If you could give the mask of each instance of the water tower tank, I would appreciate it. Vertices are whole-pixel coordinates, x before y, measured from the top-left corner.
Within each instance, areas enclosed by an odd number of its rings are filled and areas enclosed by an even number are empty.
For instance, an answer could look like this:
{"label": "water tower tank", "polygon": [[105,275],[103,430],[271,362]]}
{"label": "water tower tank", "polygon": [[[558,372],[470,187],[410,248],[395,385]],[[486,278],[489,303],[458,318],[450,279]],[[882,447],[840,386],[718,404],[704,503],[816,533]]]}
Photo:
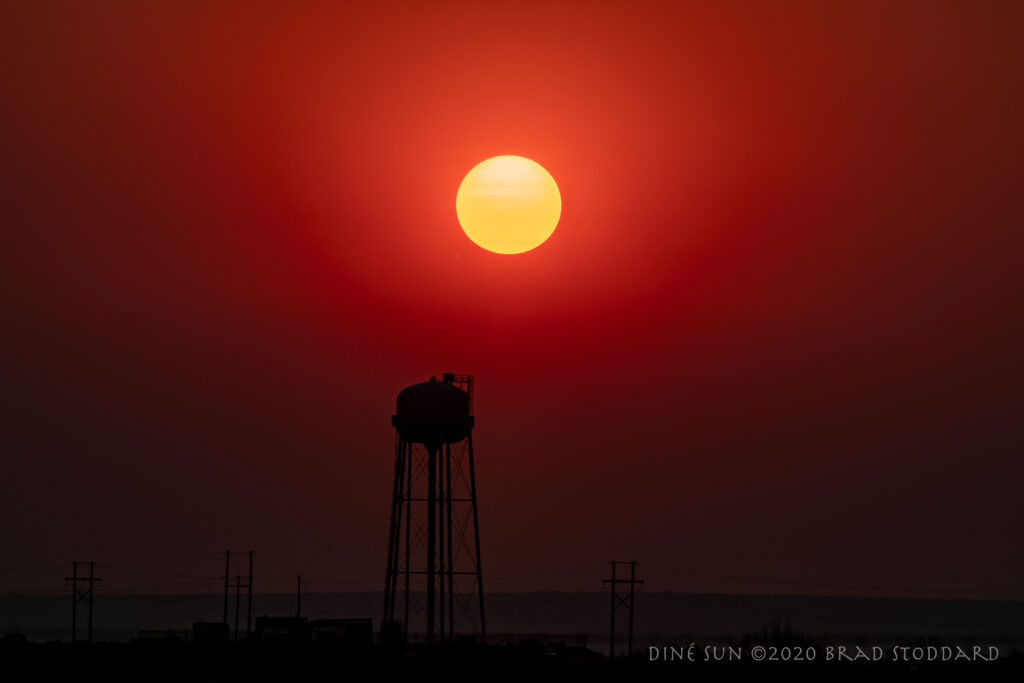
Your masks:
{"label": "water tower tank", "polygon": [[429,447],[458,442],[466,437],[473,425],[473,418],[470,414],[470,398],[468,393],[450,383],[432,379],[428,381],[410,386],[398,393],[395,414],[392,419],[393,425],[398,428],[401,438],[408,442],[425,444]]}

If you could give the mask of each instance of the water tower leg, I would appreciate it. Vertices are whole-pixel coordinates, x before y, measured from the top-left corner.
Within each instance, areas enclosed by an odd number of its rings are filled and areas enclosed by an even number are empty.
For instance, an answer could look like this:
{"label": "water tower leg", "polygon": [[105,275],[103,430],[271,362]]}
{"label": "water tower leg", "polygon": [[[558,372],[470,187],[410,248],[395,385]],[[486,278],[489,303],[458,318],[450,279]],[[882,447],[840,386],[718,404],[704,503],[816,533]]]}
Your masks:
{"label": "water tower leg", "polygon": [[482,577],[482,570],[479,525],[477,497],[475,479],[475,470],[471,432],[467,437],[468,441],[468,450],[472,507],[476,556],[476,569],[479,600],[481,635],[481,642],[486,644],[486,626],[484,604],[484,591]]}
{"label": "water tower leg", "polygon": [[447,532],[448,543],[447,552],[448,558],[447,573],[449,606],[448,607],[448,640],[454,640],[454,560],[452,527],[451,462],[451,445],[445,445],[445,469],[446,491],[447,523],[448,527]]}
{"label": "water tower leg", "polygon": [[436,547],[437,543],[436,532],[437,490],[436,492],[437,455],[438,447],[431,447],[428,452],[427,521],[427,583],[426,587],[427,609],[427,622],[426,639],[427,643],[433,643],[435,620],[435,575]]}
{"label": "water tower leg", "polygon": [[398,584],[399,566],[399,552],[403,519],[403,508],[410,494],[404,486],[405,478],[405,471],[410,465],[410,452],[409,445],[402,441],[399,457],[401,461],[397,476],[398,499],[395,504],[396,512],[396,518],[394,530],[392,567],[390,590],[389,622],[394,624],[394,615]]}
{"label": "water tower leg", "polygon": [[400,527],[401,501],[401,493],[403,478],[403,462],[404,442],[399,440],[396,445],[395,472],[393,486],[392,500],[389,529],[383,615],[381,623],[382,628],[393,621],[394,603],[394,585],[397,557],[398,532]]}
{"label": "water tower leg", "polygon": [[439,458],[437,464],[437,501],[432,501],[432,505],[436,505],[438,509],[438,552],[440,559],[438,567],[439,574],[438,579],[438,613],[439,617],[438,621],[439,641],[445,642],[446,591],[445,570],[445,512],[444,501],[445,491],[443,471],[443,465],[448,446],[444,444],[439,450]]}
{"label": "water tower leg", "polygon": [[405,546],[404,581],[404,615],[403,626],[406,639],[408,639],[409,633],[410,582],[411,542],[412,510],[412,444],[406,444],[406,495],[405,499],[406,507]]}

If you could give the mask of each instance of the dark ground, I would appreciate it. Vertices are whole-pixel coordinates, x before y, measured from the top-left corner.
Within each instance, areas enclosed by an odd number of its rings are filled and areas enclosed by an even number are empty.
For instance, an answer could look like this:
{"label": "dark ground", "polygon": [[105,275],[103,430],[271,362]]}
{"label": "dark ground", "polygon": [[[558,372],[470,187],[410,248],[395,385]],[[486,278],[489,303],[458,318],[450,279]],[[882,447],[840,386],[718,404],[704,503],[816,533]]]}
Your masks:
{"label": "dark ground", "polygon": [[[431,647],[415,646],[385,648],[380,645],[348,647],[342,645],[233,643],[217,646],[205,646],[176,640],[122,643],[69,644],[65,642],[33,643],[8,635],[0,645],[0,678],[6,681],[62,680],[204,682],[237,681],[385,681],[420,678],[450,681],[522,681],[526,679],[581,681],[622,681],[719,680],[724,676],[751,679],[783,675],[786,680],[810,681],[897,680],[955,680],[988,681],[1020,680],[1024,674],[1024,655],[1006,651],[993,661],[892,662],[892,650],[885,649],[882,661],[827,661],[824,646],[781,632],[732,642],[740,656],[733,661],[704,661],[706,653],[696,650],[694,660],[649,661],[649,652],[637,652],[634,657],[610,659],[584,648],[532,641],[484,647],[471,643]],[[750,655],[753,644],[766,644],[781,656],[791,656],[799,648],[805,658],[814,650],[814,661],[754,661]]]}
{"label": "dark ground", "polygon": [[[488,647],[468,642],[433,647],[372,644],[368,626],[363,642],[257,641],[204,644],[193,641],[192,620],[219,621],[223,605],[221,595],[96,596],[96,642],[72,644],[69,640],[70,596],[0,596],[0,682],[52,680],[205,682],[248,681],[386,681],[437,676],[442,681],[521,681],[525,679],[580,681],[664,681],[775,677],[801,681],[917,680],[1024,681],[1024,603],[1014,601],[940,600],[646,593],[638,597],[634,657],[608,660],[608,594],[596,593],[488,594]],[[303,597],[303,614],[315,619],[341,617],[379,621],[380,593],[312,594]],[[295,614],[290,595],[255,595],[254,614]],[[923,661],[894,661],[894,646],[919,647]],[[970,660],[942,661],[942,646],[963,648]],[[619,621],[617,648],[625,648],[625,621]],[[766,661],[754,661],[754,647],[765,647]],[[848,658],[864,652],[855,662],[838,658],[840,644]],[[652,662],[650,644],[676,649],[658,651]],[[928,661],[930,645],[939,661]],[[982,659],[974,656],[974,646],[982,648]],[[999,652],[990,662],[990,646]]]}

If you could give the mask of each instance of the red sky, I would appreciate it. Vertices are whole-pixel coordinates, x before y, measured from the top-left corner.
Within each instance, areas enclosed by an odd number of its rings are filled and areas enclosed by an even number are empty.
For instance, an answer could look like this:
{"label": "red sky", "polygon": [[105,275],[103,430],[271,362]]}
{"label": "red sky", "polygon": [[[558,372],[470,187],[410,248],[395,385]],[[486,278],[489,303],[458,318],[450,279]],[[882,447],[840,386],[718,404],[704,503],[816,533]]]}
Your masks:
{"label": "red sky", "polygon": [[[489,590],[599,590],[609,559],[637,560],[650,589],[856,593],[864,587],[1022,595],[1024,344],[1022,11],[1017,3],[237,3],[7,3],[0,10],[0,429],[3,433],[0,567],[58,567],[76,559],[129,568],[225,550],[255,550],[263,573],[379,590],[383,577],[393,446],[390,418],[398,389],[446,371],[474,373],[483,568]],[[527,155],[552,172],[563,194],[563,220],[548,243],[528,254],[502,257],[474,246],[456,224],[454,201],[460,179],[478,161],[500,154]],[[0,591],[64,587],[56,577],[7,570]],[[217,576],[218,558],[188,570]]]}

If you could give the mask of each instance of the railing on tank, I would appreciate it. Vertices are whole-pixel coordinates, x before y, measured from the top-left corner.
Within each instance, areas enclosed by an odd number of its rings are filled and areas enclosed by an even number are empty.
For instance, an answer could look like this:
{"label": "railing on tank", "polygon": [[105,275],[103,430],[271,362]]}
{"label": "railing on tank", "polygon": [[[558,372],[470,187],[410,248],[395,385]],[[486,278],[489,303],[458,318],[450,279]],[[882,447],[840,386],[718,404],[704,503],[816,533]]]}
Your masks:
{"label": "railing on tank", "polygon": [[451,384],[464,390],[468,394],[469,400],[469,415],[473,415],[473,374],[465,374],[443,373],[443,383]]}

